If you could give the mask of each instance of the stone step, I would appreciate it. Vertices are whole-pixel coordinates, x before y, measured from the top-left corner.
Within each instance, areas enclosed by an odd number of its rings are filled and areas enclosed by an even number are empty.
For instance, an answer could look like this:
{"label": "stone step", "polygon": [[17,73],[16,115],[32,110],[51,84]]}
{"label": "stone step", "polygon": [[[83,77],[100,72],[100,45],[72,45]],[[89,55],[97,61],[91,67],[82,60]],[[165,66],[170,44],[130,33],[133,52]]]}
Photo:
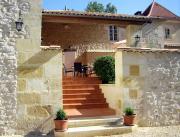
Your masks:
{"label": "stone step", "polygon": [[109,108],[103,93],[99,86],[102,82],[101,81],[98,77],[67,77],[63,79],[63,106],[69,118],[76,118],[101,116],[110,116],[115,115],[115,110]]}
{"label": "stone step", "polygon": [[92,88],[89,88],[85,89],[63,89],[63,94],[76,94],[85,93],[89,93],[94,94],[92,93],[96,94],[97,92],[97,94],[102,92],[101,91],[97,89],[98,90],[96,90]]}
{"label": "stone step", "polygon": [[72,98],[68,98],[70,99],[63,99],[63,104],[69,104],[73,103],[71,104],[76,103],[98,103],[96,102],[101,103],[106,103],[106,99],[104,98],[99,98],[101,99],[97,98],[92,98],[88,99],[84,98],[74,98],[76,99]]}
{"label": "stone step", "polygon": [[66,80],[68,81],[63,81],[63,85],[67,85],[76,84],[101,84],[103,83],[99,80],[78,80],[80,81],[72,80]]}
{"label": "stone step", "polygon": [[99,80],[99,81],[101,80],[97,77],[65,77],[64,76],[63,81],[69,81],[67,80],[74,81],[82,81],[95,80]]}
{"label": "stone step", "polygon": [[108,108],[93,108],[89,109],[65,109],[65,111],[67,114],[68,118],[85,118],[90,117],[105,116],[115,116],[116,113],[114,109]]}
{"label": "stone step", "polygon": [[101,103],[97,102],[99,103],[78,103],[70,104],[72,103],[68,104],[63,104],[63,108],[66,109],[76,108],[79,109],[83,109],[98,108],[108,108],[108,104],[106,103]]}
{"label": "stone step", "polygon": [[122,116],[97,116],[97,117],[77,118],[73,118],[69,119],[68,123],[68,127],[70,128],[77,127],[95,126],[106,125],[112,126],[123,125],[123,118],[120,117]]}
{"label": "stone step", "polygon": [[106,125],[104,126],[96,126],[82,127],[70,128],[65,132],[59,132],[55,131],[55,137],[86,137],[103,136],[118,135],[120,134],[129,133],[135,130],[136,130],[137,126],[112,126]]}
{"label": "stone step", "polygon": [[102,99],[100,98],[104,98],[104,94],[100,93],[96,94],[86,93],[82,93],[78,94],[63,94],[63,99],[74,98],[84,98],[89,99],[98,98]]}
{"label": "stone step", "polygon": [[63,89],[83,89],[90,88],[95,89],[99,89],[99,84],[74,84],[70,85],[63,85]]}

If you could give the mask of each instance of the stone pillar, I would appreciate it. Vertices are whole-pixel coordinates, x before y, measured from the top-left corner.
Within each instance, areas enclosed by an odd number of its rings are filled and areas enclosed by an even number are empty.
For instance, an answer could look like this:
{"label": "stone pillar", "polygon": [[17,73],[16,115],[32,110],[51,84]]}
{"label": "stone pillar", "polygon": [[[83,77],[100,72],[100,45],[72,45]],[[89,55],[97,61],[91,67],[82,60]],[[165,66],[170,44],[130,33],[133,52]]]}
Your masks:
{"label": "stone pillar", "polygon": [[115,57],[115,82],[116,86],[120,86],[122,84],[123,78],[123,58],[122,54],[124,53],[117,51],[116,50]]}
{"label": "stone pillar", "polygon": [[[123,70],[124,72],[123,67],[123,52],[117,50],[115,53],[115,86],[116,88],[114,89],[119,89],[118,93],[117,93],[118,101],[117,103],[119,108],[117,112],[119,113],[117,114],[123,114],[124,106],[123,91],[123,82],[124,74]],[[121,96],[118,97],[118,95],[119,95]]]}
{"label": "stone pillar", "polygon": [[26,134],[28,135],[42,133],[47,133],[53,130],[53,121],[54,115],[59,108],[62,107],[62,53],[61,49],[51,50],[44,50],[40,48],[41,44],[42,13],[41,0],[36,1],[32,0],[29,0],[30,6],[30,10],[28,15],[23,17],[24,22],[27,26],[26,28],[29,32],[26,39],[18,39],[16,43],[17,51],[17,102],[17,134]]}
{"label": "stone pillar", "polygon": [[17,107],[16,92],[17,76],[16,71],[17,67],[16,52],[16,48],[15,46],[16,42],[16,38],[22,38],[22,39],[26,36],[27,32],[27,30],[23,29],[23,31],[19,32],[18,33],[15,27],[15,21],[17,21],[19,13],[19,10],[21,10],[23,14],[27,14],[29,12],[29,8],[30,4],[27,0],[12,0],[14,1],[1,0],[0,3],[0,52],[1,50],[0,59],[0,111],[0,135],[11,135],[15,133],[16,121],[16,109]]}

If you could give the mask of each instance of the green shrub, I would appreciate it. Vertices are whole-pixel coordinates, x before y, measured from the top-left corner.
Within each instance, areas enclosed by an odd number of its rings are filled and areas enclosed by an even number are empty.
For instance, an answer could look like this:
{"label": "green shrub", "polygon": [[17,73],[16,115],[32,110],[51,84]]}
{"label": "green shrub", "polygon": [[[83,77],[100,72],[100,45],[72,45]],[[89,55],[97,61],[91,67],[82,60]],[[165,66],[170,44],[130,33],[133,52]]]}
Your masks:
{"label": "green shrub", "polygon": [[56,114],[56,120],[67,120],[67,116],[63,109],[59,109]]}
{"label": "green shrub", "polygon": [[98,57],[95,61],[94,66],[94,70],[96,74],[96,75],[100,77],[104,85],[105,84],[106,84],[110,82],[110,81],[114,81],[115,77],[115,59],[113,57],[109,56],[106,56],[102,57]]}
{"label": "green shrub", "polygon": [[127,107],[127,109],[126,107],[124,111],[125,115],[133,115],[134,114],[134,110],[130,107]]}

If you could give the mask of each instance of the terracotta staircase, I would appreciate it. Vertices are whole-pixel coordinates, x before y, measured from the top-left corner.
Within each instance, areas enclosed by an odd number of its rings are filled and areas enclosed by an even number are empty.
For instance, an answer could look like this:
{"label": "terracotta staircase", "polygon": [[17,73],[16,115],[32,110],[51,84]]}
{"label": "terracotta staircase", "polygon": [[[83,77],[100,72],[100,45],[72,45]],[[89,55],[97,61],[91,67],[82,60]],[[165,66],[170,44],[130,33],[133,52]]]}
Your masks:
{"label": "terracotta staircase", "polygon": [[104,95],[99,87],[99,84],[101,84],[101,81],[96,77],[64,77],[63,80],[63,107],[69,118],[84,117],[89,117],[104,116],[108,116],[115,115],[115,111],[114,110],[109,108],[108,103],[107,104],[105,97],[104,99]]}

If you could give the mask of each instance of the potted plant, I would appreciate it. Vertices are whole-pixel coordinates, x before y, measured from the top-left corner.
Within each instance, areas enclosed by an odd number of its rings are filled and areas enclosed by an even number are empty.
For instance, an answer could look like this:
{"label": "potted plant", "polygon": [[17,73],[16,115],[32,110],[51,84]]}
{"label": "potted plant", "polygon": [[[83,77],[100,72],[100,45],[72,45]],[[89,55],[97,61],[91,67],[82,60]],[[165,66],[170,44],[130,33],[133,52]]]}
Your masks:
{"label": "potted plant", "polygon": [[55,124],[55,130],[62,131],[66,131],[68,128],[68,119],[66,114],[63,109],[59,109],[56,114],[56,119],[54,120]]}
{"label": "potted plant", "polygon": [[124,120],[124,125],[129,126],[130,126],[134,125],[134,121],[135,121],[136,114],[134,114],[134,110],[130,107],[127,107],[127,109],[126,107],[124,111],[125,115],[123,116]]}

